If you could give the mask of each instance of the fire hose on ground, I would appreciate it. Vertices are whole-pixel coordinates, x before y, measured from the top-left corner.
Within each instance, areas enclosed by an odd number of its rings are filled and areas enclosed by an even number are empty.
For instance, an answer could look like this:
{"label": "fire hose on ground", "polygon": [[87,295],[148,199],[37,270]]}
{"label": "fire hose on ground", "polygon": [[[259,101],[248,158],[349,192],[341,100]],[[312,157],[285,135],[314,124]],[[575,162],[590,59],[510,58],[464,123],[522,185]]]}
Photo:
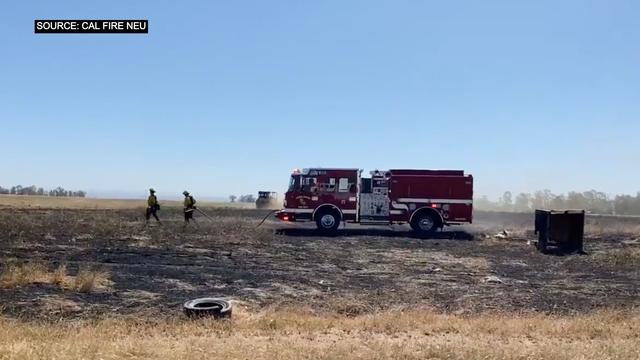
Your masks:
{"label": "fire hose on ground", "polygon": [[[273,210],[268,213],[267,214],[256,227],[256,228],[261,226],[266,220],[266,219],[279,210]],[[212,221],[214,221],[214,219],[208,215],[198,208],[195,208],[196,211],[203,215],[207,218]]]}
{"label": "fire hose on ground", "polygon": [[[256,227],[256,228],[261,226],[266,220],[267,218],[279,210],[272,210],[264,217]],[[192,210],[197,211],[211,221],[215,221],[213,218],[198,208],[197,207]]]}
{"label": "fire hose on ground", "polygon": [[216,221],[214,219],[198,208],[197,207],[193,209],[199,212],[199,213],[203,215],[207,218],[212,221]]}
{"label": "fire hose on ground", "polygon": [[266,219],[274,213],[280,210],[273,210],[269,212],[256,227],[256,228],[261,226],[266,220]]}

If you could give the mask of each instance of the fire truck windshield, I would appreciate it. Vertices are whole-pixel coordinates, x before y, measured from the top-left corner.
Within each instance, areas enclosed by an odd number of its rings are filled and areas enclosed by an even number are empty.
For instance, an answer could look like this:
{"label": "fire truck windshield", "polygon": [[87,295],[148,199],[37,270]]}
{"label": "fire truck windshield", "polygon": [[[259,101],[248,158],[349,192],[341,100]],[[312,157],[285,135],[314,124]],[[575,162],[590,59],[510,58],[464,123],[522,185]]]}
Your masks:
{"label": "fire truck windshield", "polygon": [[289,186],[288,191],[293,191],[299,188],[300,184],[300,175],[292,175],[291,177]]}

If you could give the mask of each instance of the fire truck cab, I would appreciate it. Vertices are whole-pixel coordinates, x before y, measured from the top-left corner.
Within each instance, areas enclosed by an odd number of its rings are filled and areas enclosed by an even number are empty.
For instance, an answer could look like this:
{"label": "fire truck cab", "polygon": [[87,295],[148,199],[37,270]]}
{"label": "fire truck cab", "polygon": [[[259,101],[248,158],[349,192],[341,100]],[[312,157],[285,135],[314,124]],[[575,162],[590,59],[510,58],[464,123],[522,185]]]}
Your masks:
{"label": "fire truck cab", "polygon": [[415,231],[421,233],[430,233],[445,226],[472,222],[473,177],[459,170],[417,170],[411,169],[375,170],[370,172],[370,177],[362,177],[362,170],[355,168],[313,168],[292,171],[289,187],[284,198],[284,208],[275,214],[281,221],[314,221],[321,231],[336,231],[341,222],[357,223],[371,225],[410,224]]}

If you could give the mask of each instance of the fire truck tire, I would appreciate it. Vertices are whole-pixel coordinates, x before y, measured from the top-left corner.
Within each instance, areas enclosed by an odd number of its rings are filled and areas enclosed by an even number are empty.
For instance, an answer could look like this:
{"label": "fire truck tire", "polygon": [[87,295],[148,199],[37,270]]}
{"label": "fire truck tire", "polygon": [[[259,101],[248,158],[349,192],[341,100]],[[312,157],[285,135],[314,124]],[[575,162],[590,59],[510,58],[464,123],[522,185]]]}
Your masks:
{"label": "fire truck tire", "polygon": [[215,318],[227,318],[231,316],[232,312],[232,307],[231,303],[223,299],[211,298],[201,298],[184,302],[183,309],[185,314],[190,317],[194,317],[211,316]]}
{"label": "fire truck tire", "polygon": [[322,209],[315,215],[315,219],[318,230],[325,232],[335,232],[338,228],[340,224],[341,219],[340,214],[338,211],[331,209]]}
{"label": "fire truck tire", "polygon": [[413,220],[410,224],[413,230],[420,234],[431,234],[435,232],[440,226],[439,220],[433,214],[428,211],[422,211],[414,216]]}

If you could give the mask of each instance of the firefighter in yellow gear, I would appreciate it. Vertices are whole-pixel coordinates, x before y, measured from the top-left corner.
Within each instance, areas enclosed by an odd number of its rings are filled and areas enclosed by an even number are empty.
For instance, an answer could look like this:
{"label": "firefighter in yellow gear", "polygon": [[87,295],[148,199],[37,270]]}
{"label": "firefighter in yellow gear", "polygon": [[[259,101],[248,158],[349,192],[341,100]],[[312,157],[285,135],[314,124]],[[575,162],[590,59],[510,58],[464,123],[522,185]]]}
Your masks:
{"label": "firefighter in yellow gear", "polygon": [[196,201],[192,195],[190,195],[188,191],[184,191],[183,194],[185,197],[183,205],[184,205],[184,213],[185,225],[187,225],[191,219],[195,222],[195,219],[193,218],[193,214],[196,208],[195,203],[196,205]]}
{"label": "firefighter in yellow gear", "polygon": [[157,198],[155,194],[155,190],[152,188],[148,190],[150,194],[147,200],[147,207],[145,217],[147,223],[149,221],[151,216],[152,216],[156,219],[159,224],[161,222],[160,221],[157,215],[157,212],[160,208]]}

